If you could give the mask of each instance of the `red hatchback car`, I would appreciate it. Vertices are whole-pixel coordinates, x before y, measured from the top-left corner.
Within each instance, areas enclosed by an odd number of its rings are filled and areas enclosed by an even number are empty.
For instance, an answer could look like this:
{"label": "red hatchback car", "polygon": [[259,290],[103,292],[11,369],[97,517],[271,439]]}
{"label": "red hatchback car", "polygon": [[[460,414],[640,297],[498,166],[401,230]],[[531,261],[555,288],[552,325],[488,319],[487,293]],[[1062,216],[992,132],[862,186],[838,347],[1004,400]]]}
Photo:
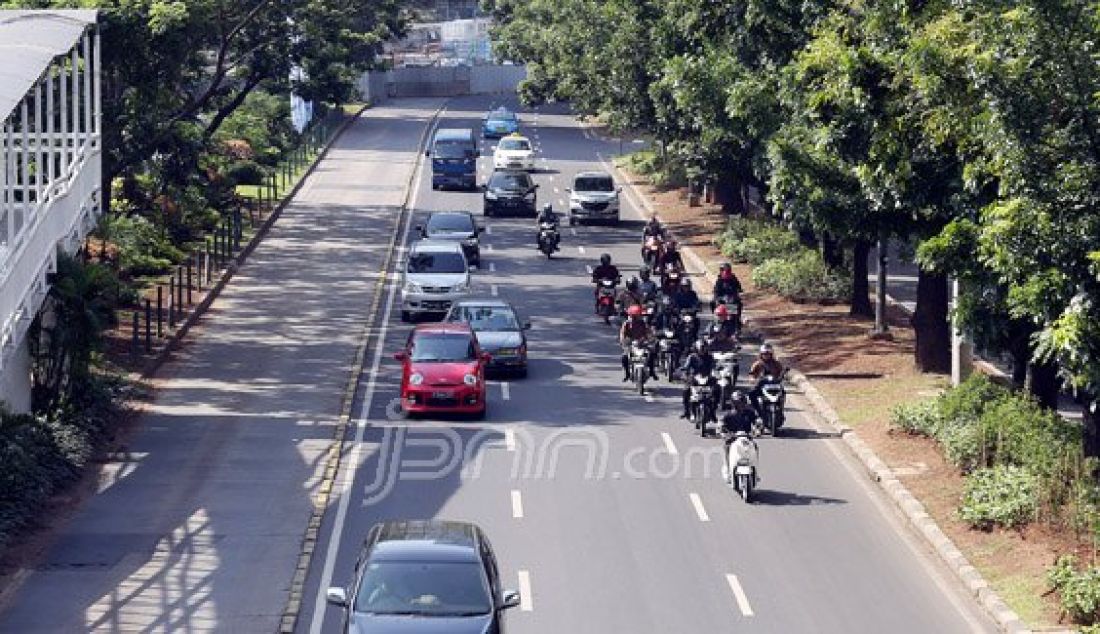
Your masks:
{"label": "red hatchback car", "polygon": [[403,350],[393,356],[402,363],[401,404],[403,414],[442,413],[468,414],[481,419],[486,412],[485,368],[489,360],[489,355],[481,352],[475,334],[468,325],[456,323],[421,324],[411,332]]}

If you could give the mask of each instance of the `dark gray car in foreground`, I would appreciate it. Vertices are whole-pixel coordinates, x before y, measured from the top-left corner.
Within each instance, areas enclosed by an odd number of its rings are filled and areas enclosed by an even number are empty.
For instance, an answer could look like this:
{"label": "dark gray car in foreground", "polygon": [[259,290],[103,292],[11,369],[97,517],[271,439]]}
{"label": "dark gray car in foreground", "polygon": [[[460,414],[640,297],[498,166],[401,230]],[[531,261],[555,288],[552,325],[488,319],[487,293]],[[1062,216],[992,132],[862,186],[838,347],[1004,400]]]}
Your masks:
{"label": "dark gray car in foreground", "polygon": [[495,554],[482,530],[474,524],[453,521],[418,520],[382,522],[371,528],[361,550],[350,587],[330,587],[326,595],[329,602],[345,609],[343,633],[350,634],[384,633],[389,634],[417,633],[484,634],[504,632],[503,611],[521,604],[518,592],[503,590]]}
{"label": "dark gray car in foreground", "polygon": [[474,331],[482,351],[491,354],[488,370],[514,372],[522,377],[526,376],[528,365],[528,355],[526,331],[530,329],[530,323],[523,321],[514,307],[507,301],[491,297],[473,297],[456,301],[451,307],[444,319],[445,322],[467,323]]}

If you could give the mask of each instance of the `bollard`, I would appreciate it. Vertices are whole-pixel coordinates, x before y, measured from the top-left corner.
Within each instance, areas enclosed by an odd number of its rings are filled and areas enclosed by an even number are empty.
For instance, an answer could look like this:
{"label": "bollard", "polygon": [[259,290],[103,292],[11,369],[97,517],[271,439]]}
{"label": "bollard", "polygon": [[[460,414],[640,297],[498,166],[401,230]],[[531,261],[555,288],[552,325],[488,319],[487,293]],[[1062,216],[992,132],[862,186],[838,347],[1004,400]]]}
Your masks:
{"label": "bollard", "polygon": [[168,301],[167,309],[168,315],[168,324],[169,328],[174,328],[175,324],[174,307],[174,301],[175,293],[174,284],[175,278],[171,274],[169,278]]}
{"label": "bollard", "polygon": [[163,286],[158,284],[157,287],[157,298],[156,302],[157,306],[157,337],[159,338],[163,337]]}
{"label": "bollard", "polygon": [[194,254],[191,254],[188,258],[186,264],[187,294],[187,305],[193,305],[193,298],[192,294],[193,290],[193,279],[192,274]]}
{"label": "bollard", "polygon": [[132,317],[132,331],[131,354],[135,358],[139,352],[139,319],[140,319],[138,311],[134,311]]}
{"label": "bollard", "polygon": [[151,302],[149,298],[145,298],[145,345],[146,353],[150,353],[152,347],[151,310]]}

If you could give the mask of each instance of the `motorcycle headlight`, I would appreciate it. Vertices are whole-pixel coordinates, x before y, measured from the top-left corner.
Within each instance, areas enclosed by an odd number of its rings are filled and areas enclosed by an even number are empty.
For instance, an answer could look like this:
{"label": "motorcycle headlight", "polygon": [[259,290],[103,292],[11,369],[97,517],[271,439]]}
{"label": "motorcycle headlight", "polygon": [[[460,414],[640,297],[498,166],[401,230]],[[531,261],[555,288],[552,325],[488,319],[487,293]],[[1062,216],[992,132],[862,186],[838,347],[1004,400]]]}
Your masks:
{"label": "motorcycle headlight", "polygon": [[472,374],[466,374],[463,379],[465,384],[469,386],[473,386],[476,385],[478,380],[476,375]]}
{"label": "motorcycle headlight", "polygon": [[485,191],[485,198],[488,200],[497,200],[498,197],[497,194],[490,190]]}
{"label": "motorcycle headlight", "polygon": [[409,378],[409,383],[412,385],[417,386],[422,384],[424,379],[423,375],[419,373],[412,373]]}

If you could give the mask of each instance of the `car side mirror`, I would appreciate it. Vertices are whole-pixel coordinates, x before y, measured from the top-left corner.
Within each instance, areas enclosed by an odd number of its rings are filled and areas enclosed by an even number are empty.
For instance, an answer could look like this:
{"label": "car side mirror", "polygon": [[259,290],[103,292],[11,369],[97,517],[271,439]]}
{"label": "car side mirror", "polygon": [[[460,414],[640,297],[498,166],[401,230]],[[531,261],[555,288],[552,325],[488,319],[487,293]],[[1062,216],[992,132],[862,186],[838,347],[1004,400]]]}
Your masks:
{"label": "car side mirror", "polygon": [[423,235],[425,231],[424,226],[422,225],[416,225],[415,227],[415,231],[420,234]]}
{"label": "car side mirror", "polygon": [[572,188],[566,188],[564,192],[571,193],[573,192]]}
{"label": "car side mirror", "polygon": [[[328,603],[343,607],[347,607],[347,599],[346,590],[341,587],[329,587],[326,591],[326,599]],[[504,600],[508,600],[506,596]]]}
{"label": "car side mirror", "polygon": [[532,326],[531,322],[526,322],[522,324],[522,329],[526,331],[527,330],[531,330]]}
{"label": "car side mirror", "polygon": [[521,598],[519,592],[514,590],[506,590],[502,592],[501,605],[501,609],[508,609],[520,606],[521,602]]}
{"label": "car side mirror", "polygon": [[403,351],[398,352],[394,353],[393,358],[398,361],[403,362],[407,360],[408,356],[407,352]]}

